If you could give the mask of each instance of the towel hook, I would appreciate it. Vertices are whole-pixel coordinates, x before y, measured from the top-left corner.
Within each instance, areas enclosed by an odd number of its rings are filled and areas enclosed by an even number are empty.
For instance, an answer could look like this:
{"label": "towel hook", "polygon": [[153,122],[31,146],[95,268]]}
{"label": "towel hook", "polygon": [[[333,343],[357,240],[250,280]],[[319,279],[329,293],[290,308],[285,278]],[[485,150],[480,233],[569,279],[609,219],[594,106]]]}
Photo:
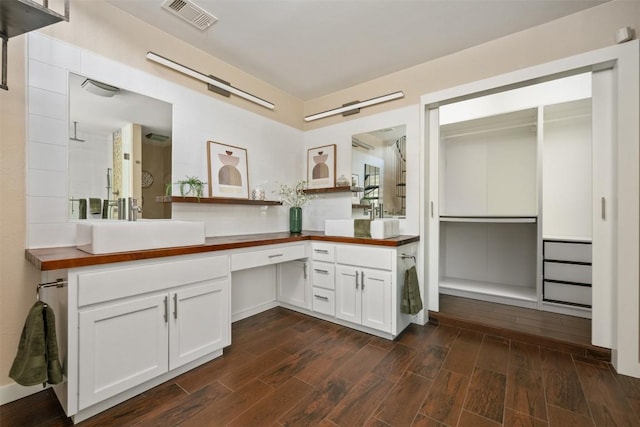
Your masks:
{"label": "towel hook", "polygon": [[401,255],[402,260],[403,259],[412,259],[416,264],[416,259],[415,255],[410,255],[403,253]]}
{"label": "towel hook", "polygon": [[56,286],[54,287],[60,288],[67,284],[69,282],[61,278],[59,278],[54,281],[45,283],[41,283],[37,284],[36,291],[37,297],[37,301],[40,301],[40,290],[43,288],[51,287]]}

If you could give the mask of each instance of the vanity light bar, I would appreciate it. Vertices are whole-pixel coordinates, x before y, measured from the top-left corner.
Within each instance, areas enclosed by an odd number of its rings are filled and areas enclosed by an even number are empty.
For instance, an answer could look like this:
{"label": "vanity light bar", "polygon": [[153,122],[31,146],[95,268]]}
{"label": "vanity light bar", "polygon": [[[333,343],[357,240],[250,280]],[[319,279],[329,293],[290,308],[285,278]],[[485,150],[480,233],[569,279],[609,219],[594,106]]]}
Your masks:
{"label": "vanity light bar", "polygon": [[307,122],[316,120],[343,113],[378,104],[405,97],[404,94],[401,90],[396,92],[392,93],[367,100],[344,106],[304,117]]}
{"label": "vanity light bar", "polygon": [[223,90],[231,93],[244,99],[274,111],[275,106],[274,104],[249,93],[241,90],[230,85],[223,83],[197,71],[152,52],[148,52],[146,58],[157,63],[196,79],[209,84]]}

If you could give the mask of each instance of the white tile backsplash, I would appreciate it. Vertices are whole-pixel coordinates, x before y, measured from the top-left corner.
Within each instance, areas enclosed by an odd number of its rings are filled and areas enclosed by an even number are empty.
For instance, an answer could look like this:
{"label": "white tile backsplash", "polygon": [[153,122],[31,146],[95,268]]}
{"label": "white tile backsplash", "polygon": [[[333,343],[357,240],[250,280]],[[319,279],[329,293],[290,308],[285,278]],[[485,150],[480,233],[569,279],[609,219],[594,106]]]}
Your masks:
{"label": "white tile backsplash", "polygon": [[30,142],[39,142],[64,146],[66,147],[68,143],[67,121],[33,114],[28,115],[28,135],[27,137]]}
{"label": "white tile backsplash", "polygon": [[29,203],[28,210],[29,213],[30,223],[66,222],[68,218],[68,201],[66,197],[33,197],[33,196],[28,199]]}
{"label": "white tile backsplash", "polygon": [[66,95],[57,93],[42,89],[33,87],[29,87],[28,90],[28,106],[29,114],[33,114],[66,121],[68,109]]}
{"label": "white tile backsplash", "polygon": [[65,146],[34,142],[28,142],[28,161],[31,169],[37,169],[59,171],[65,172],[68,166],[67,155],[67,150]]}
{"label": "white tile backsplash", "polygon": [[28,196],[53,197],[67,197],[67,175],[66,171],[54,171],[46,170],[30,169],[29,173],[28,188]]}
{"label": "white tile backsplash", "polygon": [[69,44],[62,42],[41,34],[36,31],[28,33],[28,57],[32,59],[58,67],[76,72],[80,70],[80,50]]}
{"label": "white tile backsplash", "polygon": [[29,60],[28,73],[28,86],[40,88],[53,92],[65,95],[67,93],[68,79],[68,74],[66,69],[54,66],[35,60]]}
{"label": "white tile backsplash", "polygon": [[48,223],[34,223],[29,225],[27,247],[32,248],[59,247],[76,245],[76,223],[72,222],[60,222],[58,223],[50,222]]}

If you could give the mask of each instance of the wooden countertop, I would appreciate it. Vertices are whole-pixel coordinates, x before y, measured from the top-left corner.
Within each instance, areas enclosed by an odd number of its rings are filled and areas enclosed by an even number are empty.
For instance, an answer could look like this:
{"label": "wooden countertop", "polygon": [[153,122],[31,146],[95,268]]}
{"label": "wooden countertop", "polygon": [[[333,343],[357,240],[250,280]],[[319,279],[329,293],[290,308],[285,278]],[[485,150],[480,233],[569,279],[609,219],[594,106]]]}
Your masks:
{"label": "wooden countertop", "polygon": [[41,271],[54,270],[139,260],[226,250],[310,240],[339,243],[360,244],[391,247],[396,247],[419,241],[419,236],[404,235],[388,239],[354,238],[330,236],[325,236],[323,232],[303,231],[302,233],[294,234],[284,232],[208,237],[203,245],[136,251],[94,255],[81,251],[74,246],[66,247],[31,249],[25,249],[25,256],[33,265]]}

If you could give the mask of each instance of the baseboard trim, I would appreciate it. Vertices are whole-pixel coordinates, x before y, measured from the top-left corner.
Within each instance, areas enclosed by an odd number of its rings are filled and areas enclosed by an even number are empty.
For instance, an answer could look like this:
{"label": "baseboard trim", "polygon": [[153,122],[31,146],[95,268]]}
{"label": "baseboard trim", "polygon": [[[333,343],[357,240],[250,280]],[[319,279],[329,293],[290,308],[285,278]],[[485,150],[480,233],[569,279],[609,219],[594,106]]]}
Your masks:
{"label": "baseboard trim", "polygon": [[277,301],[272,301],[267,303],[261,304],[232,314],[232,320],[231,318],[232,323],[252,316],[258,314],[276,307],[280,306],[280,303]]}
{"label": "baseboard trim", "polygon": [[28,386],[22,386],[14,382],[12,383],[0,386],[0,405],[3,405],[39,392],[46,389],[51,387],[48,385],[43,388],[42,385]]}

